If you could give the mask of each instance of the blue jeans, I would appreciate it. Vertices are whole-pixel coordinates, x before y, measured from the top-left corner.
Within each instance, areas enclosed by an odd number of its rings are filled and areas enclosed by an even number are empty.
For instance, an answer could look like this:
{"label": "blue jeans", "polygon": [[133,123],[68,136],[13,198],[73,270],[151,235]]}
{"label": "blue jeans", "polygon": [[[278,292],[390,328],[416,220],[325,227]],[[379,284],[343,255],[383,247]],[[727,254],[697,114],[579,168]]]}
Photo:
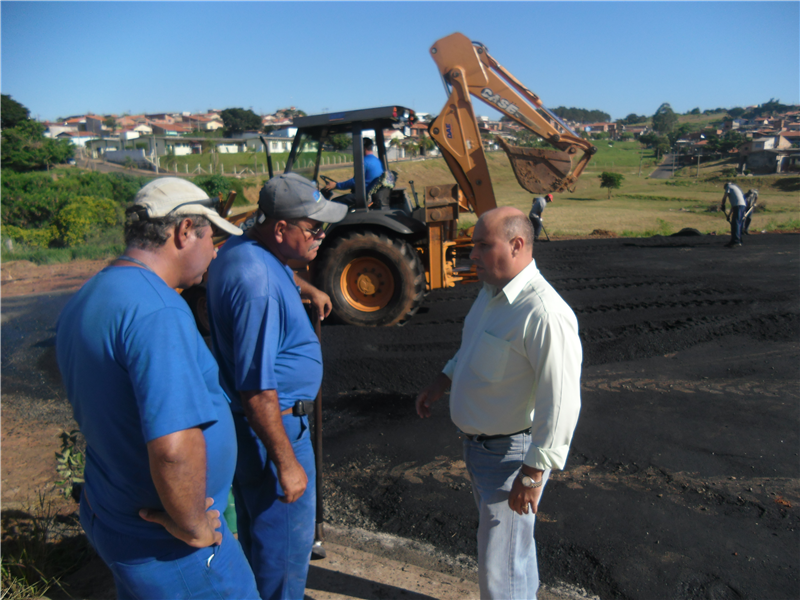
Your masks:
{"label": "blue jeans", "polygon": [[542,229],[542,221],[540,217],[530,212],[529,219],[534,229],[534,239],[538,239],[539,236]]}
{"label": "blue jeans", "polygon": [[180,543],[180,551],[158,554],[159,540],[149,540],[120,534],[100,521],[93,512],[83,496],[80,507],[80,521],[90,542],[113,574],[118,600],[173,599],[259,599],[255,580],[239,543],[233,536],[223,520],[221,530],[223,538],[221,545],[195,549]]}
{"label": "blue jeans", "polygon": [[730,214],[731,234],[731,238],[730,243],[742,244],[742,234],[743,218],[745,207],[743,206],[732,206]]}
{"label": "blue jeans", "polygon": [[[519,515],[509,508],[508,501],[509,493],[531,442],[531,434],[524,433],[508,437],[476,442],[464,440],[464,456],[467,470],[471,478],[474,497],[479,511],[478,552],[480,594],[482,599],[512,600],[517,599],[535,600],[539,584],[538,566],[534,536],[535,514]],[[544,473],[545,480],[549,475],[549,470]]]}
{"label": "blue jeans", "polygon": [[233,483],[239,540],[254,572],[259,592],[264,600],[302,600],[304,594],[314,538],[316,511],[315,468],[314,454],[310,439],[307,417],[283,416],[283,424],[297,459],[308,477],[308,485],[303,495],[295,503],[287,504],[278,499],[283,495],[278,479],[276,467],[267,454],[266,449],[242,415],[234,414],[239,450],[236,472]]}

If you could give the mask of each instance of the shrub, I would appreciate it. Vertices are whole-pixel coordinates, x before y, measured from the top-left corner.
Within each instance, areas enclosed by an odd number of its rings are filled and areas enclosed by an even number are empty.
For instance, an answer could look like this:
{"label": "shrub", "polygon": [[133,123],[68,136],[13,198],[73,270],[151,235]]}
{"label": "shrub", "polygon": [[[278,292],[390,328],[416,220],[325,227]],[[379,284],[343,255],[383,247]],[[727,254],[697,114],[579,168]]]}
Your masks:
{"label": "shrub", "polygon": [[58,231],[58,244],[69,247],[83,243],[89,234],[98,229],[104,229],[114,226],[120,221],[121,213],[112,200],[103,198],[99,199],[90,197],[79,197],[66,204],[55,217],[55,225]]}

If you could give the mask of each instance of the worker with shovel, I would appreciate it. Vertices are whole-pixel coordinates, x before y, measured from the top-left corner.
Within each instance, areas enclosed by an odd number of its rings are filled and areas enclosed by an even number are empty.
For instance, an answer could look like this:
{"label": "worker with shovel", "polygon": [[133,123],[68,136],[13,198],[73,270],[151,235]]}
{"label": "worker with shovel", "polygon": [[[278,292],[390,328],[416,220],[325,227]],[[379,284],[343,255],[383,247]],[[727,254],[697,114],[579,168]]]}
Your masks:
{"label": "worker with shovel", "polygon": [[[743,194],[740,188],[735,184],[729,182],[724,185],[725,192],[722,199],[720,208],[725,214],[727,219],[731,226],[731,238],[728,244],[725,245],[726,248],[737,248],[742,246],[742,233],[743,217],[745,212],[746,202]],[[725,206],[726,198],[730,199],[731,208],[730,213],[725,211]]]}
{"label": "worker with shovel", "polygon": [[528,216],[534,228],[534,241],[538,241],[539,235],[543,228],[543,212],[546,206],[546,204],[553,201],[553,194],[547,194],[546,196],[534,198],[530,212]]}

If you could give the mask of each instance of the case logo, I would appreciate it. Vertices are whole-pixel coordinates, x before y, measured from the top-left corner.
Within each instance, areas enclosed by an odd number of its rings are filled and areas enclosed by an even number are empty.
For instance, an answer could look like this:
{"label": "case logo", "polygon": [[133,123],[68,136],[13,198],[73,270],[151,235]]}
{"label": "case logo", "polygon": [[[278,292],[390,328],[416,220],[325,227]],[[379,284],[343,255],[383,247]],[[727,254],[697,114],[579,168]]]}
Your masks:
{"label": "case logo", "polygon": [[511,115],[515,115],[519,110],[518,106],[501,97],[499,94],[495,94],[490,88],[484,88],[481,92],[481,97],[487,101],[495,105],[500,109]]}

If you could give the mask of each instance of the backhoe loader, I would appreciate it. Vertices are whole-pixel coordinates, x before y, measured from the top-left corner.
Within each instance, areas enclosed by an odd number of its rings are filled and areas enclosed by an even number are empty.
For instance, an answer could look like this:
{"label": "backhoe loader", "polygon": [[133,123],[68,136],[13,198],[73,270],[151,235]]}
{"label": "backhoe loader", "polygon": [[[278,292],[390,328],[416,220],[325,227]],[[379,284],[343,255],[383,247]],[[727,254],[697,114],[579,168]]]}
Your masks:
{"label": "backhoe loader", "polygon": [[[556,150],[513,147],[500,139],[520,185],[534,195],[571,190],[596,148],[573,132],[567,125],[544,107],[539,97],[522,85],[489,54],[485,46],[456,33],[437,41],[429,50],[442,76],[448,98],[440,114],[429,124],[429,132],[458,183],[426,186],[421,204],[413,187],[413,202],[406,189],[394,187],[385,147],[384,131],[395,129],[408,133],[416,118],[413,110],[395,106],[295,118],[297,130],[284,173],[298,170],[297,160],[300,152],[310,144],[318,150],[311,178],[319,184],[322,149],[332,136],[343,133],[351,134],[354,154],[355,204],[341,222],[328,225],[317,259],[298,273],[331,296],[334,317],[343,322],[363,326],[389,326],[404,322],[416,313],[427,291],[478,280],[472,267],[459,265],[472,247],[470,232],[458,232],[458,213],[469,211],[479,216],[496,205],[484,148],[471,100],[472,95],[495,108],[550,143]],[[364,178],[362,136],[367,131],[374,131],[377,154],[387,175],[376,189],[366,190]],[[184,292],[201,324],[203,300],[202,291],[193,288]],[[230,220],[246,228],[255,220],[254,212]]]}

